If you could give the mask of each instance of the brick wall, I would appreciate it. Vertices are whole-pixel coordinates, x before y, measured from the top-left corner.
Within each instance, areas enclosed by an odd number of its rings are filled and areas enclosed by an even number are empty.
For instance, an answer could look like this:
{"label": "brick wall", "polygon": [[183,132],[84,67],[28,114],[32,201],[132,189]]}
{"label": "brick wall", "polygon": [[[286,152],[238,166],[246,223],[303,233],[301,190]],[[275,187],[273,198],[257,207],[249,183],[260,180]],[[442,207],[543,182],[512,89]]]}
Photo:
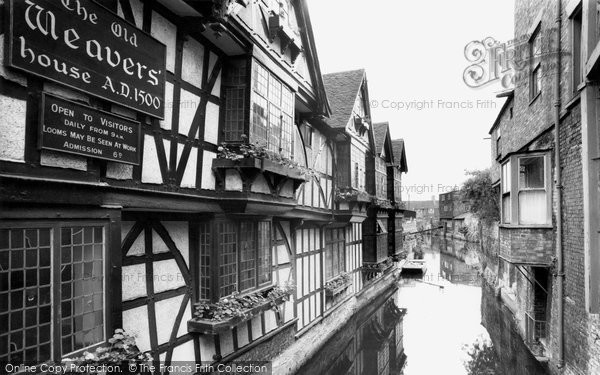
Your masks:
{"label": "brick wall", "polygon": [[[564,14],[560,37],[562,48],[560,74],[561,123],[560,128],[560,167],[563,175],[562,208],[564,269],[565,273],[564,296],[564,332],[565,366],[561,370],[557,366],[557,350],[558,334],[556,330],[558,313],[557,302],[556,276],[553,276],[551,294],[552,302],[549,349],[550,367],[553,374],[600,374],[600,317],[587,313],[585,305],[585,255],[584,251],[582,170],[581,107],[574,97],[571,76],[572,69],[570,57],[571,27]],[[522,77],[515,85],[512,122],[508,118],[508,110],[501,114],[499,123],[492,133],[492,178],[500,178],[499,172],[500,164],[496,162],[496,129],[501,128],[501,158],[512,152],[549,149],[554,147],[552,128],[554,121],[554,82],[556,78],[556,55],[546,56],[542,60],[541,68],[542,72],[541,95],[532,100],[529,90],[528,69],[522,71]],[[515,7],[515,39],[528,35],[540,15],[543,41],[551,36],[555,42],[556,14],[556,2],[547,0],[517,0]],[[499,238],[499,253],[505,257],[520,258],[524,253],[540,246],[539,240],[546,244],[542,247],[549,257],[554,256],[554,250],[552,230],[509,229],[501,227]],[[521,312],[527,309],[531,298],[531,287],[518,276],[515,300],[515,315],[519,321]],[[553,190],[553,223],[556,223],[557,193]],[[548,52],[550,48],[548,43],[543,43],[542,52]],[[563,13],[569,0],[562,0]],[[556,164],[552,154],[552,166]],[[552,172],[555,177],[555,167]]]}
{"label": "brick wall", "polygon": [[506,228],[500,228],[500,256],[509,261],[521,263],[550,264],[554,253],[554,234],[552,229],[528,228]]}

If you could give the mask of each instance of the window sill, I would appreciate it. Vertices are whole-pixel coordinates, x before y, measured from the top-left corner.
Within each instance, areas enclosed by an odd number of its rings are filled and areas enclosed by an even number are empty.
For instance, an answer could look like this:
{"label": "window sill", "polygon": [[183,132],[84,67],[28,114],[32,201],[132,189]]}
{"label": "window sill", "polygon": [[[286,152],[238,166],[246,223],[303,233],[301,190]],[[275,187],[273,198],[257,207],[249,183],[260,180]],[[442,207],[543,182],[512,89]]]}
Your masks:
{"label": "window sill", "polygon": [[511,229],[553,229],[554,227],[553,225],[549,224],[500,224],[499,226],[500,228]]}
{"label": "window sill", "polygon": [[565,112],[567,112],[572,109],[572,107],[576,105],[580,100],[580,93],[578,88],[578,91],[574,93],[570,100],[566,103],[565,108]]}
{"label": "window sill", "polygon": [[530,100],[528,105],[531,106],[541,95],[541,91],[539,92]]}

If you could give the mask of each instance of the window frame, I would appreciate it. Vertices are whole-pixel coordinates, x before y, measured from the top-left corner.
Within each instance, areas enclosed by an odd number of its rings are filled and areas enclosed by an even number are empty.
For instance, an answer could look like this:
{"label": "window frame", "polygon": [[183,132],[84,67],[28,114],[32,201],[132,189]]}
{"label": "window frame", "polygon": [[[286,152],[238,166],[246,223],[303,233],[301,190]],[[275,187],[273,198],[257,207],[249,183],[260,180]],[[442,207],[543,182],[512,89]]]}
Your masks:
{"label": "window frame", "polygon": [[[51,255],[50,272],[50,303],[51,313],[50,324],[51,328],[50,339],[51,358],[47,361],[42,363],[51,363],[62,360],[62,358],[79,356],[86,351],[92,351],[105,344],[112,335],[115,328],[119,328],[123,324],[118,318],[122,310],[121,285],[121,253],[112,250],[116,246],[120,251],[120,214],[109,211],[99,211],[89,214],[83,214],[72,217],[73,213],[60,210],[49,213],[41,211],[43,217],[37,218],[30,218],[27,214],[23,213],[0,215],[0,229],[51,229],[50,248]],[[102,271],[103,275],[103,339],[98,343],[66,353],[62,353],[62,293],[61,286],[62,282],[60,269],[62,261],[61,237],[63,228],[72,228],[75,227],[102,227],[103,235]]]}
{"label": "window frame", "polygon": [[[536,227],[547,228],[552,226],[552,215],[553,207],[552,203],[553,195],[552,176],[551,153],[548,151],[538,151],[526,153],[513,154],[502,163],[501,166],[510,165],[506,175],[501,168],[501,184],[500,188],[501,202],[501,225],[516,227]],[[519,193],[522,191],[530,191],[533,189],[521,189],[519,185],[519,179],[520,159],[525,158],[532,158],[535,157],[542,157],[544,162],[543,172],[546,209],[545,223],[522,223],[520,219]],[[509,206],[511,211],[509,216],[510,221],[505,220],[503,197],[509,195]],[[505,180],[508,175],[510,179],[509,191],[505,191]],[[540,188],[532,190],[542,190]]]}
{"label": "window frame", "polygon": [[[541,28],[541,23],[538,24],[532,33],[528,42],[529,60],[529,80],[530,102],[533,102],[542,92],[541,81],[541,61],[542,51]],[[536,43],[539,43],[539,51],[536,47]]]}
{"label": "window frame", "polygon": [[[249,142],[263,146],[268,150],[289,159],[294,158],[294,138],[295,116],[295,92],[284,81],[280,79],[264,65],[256,59],[252,59],[252,64],[250,76],[250,109]],[[257,138],[254,129],[255,125],[254,118],[255,106],[257,103],[257,96],[267,103],[264,109],[266,117],[265,128],[266,136]],[[283,144],[283,140],[289,140],[289,144]],[[272,128],[276,128],[275,134],[272,134]],[[262,82],[259,78],[266,79],[266,82]],[[279,112],[279,118],[275,115]],[[277,144],[272,143],[276,140]]]}
{"label": "window frame", "polygon": [[[323,269],[325,283],[338,277],[343,273],[347,271],[346,260],[346,237],[345,228],[326,228],[323,234],[325,238],[324,255],[323,253],[324,265]],[[334,251],[337,252],[337,257],[334,257]],[[329,253],[331,253],[331,257],[327,257]],[[338,262],[334,262],[336,258]],[[335,238],[333,235],[335,233]]]}
{"label": "window frame", "polygon": [[[197,260],[194,266],[197,270],[196,279],[200,286],[204,277],[208,280],[207,296],[198,286],[197,300],[215,302],[234,293],[238,293],[243,296],[274,286],[273,269],[273,249],[274,227],[272,218],[226,216],[198,222],[196,235],[194,241],[199,250]],[[225,296],[221,293],[223,287],[221,269],[221,234],[218,226],[226,223],[233,224],[235,237],[235,279],[235,289]],[[242,271],[241,267],[242,257],[241,245],[242,241],[241,234],[242,223],[251,223],[254,227],[253,241],[254,267],[254,286],[241,291],[242,281]],[[261,283],[261,251],[259,247],[261,239],[260,223],[268,223],[269,234],[268,239],[268,271],[263,273],[269,275],[269,279]],[[210,237],[207,241],[210,245],[208,249],[209,253],[204,255],[201,250],[201,240],[207,234],[202,232],[203,225],[208,230]],[[210,257],[208,266],[202,263],[202,255]],[[207,275],[202,273],[202,269],[206,269],[211,273]]]}
{"label": "window frame", "polygon": [[585,61],[585,57],[582,56],[583,50],[583,16],[582,5],[578,4],[569,16],[571,44],[572,48],[571,61],[571,71],[570,78],[572,95],[574,96],[578,94],[580,87],[585,81],[584,73]]}

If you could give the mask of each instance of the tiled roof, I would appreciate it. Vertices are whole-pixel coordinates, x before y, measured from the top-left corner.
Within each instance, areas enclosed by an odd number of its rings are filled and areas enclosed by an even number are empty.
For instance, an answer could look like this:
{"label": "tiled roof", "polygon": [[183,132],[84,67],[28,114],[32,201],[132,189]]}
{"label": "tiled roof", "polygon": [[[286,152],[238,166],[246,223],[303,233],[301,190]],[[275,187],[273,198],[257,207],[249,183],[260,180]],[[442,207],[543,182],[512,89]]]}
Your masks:
{"label": "tiled roof", "polygon": [[345,128],[351,116],[365,73],[364,68],[359,70],[340,72],[323,75],[323,80],[332,112],[331,117],[325,121],[333,128]]}
{"label": "tiled roof", "polygon": [[[379,123],[373,123],[374,140],[376,148],[376,152],[379,156],[383,150],[385,142],[386,135],[388,134],[389,128],[389,122],[383,122]],[[394,157],[395,159],[395,154]]]}
{"label": "tiled roof", "polygon": [[393,152],[394,164],[400,166],[402,171],[407,172],[408,168],[406,158],[405,147],[403,139],[392,140],[392,148]]}

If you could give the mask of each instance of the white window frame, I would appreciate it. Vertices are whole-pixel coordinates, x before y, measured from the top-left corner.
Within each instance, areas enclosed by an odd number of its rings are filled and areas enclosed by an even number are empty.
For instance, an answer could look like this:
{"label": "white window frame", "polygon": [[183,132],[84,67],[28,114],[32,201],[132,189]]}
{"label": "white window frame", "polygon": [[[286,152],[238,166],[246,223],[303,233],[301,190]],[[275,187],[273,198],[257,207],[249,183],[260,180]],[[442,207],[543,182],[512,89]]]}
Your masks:
{"label": "white window frame", "polygon": [[[535,152],[531,153],[527,153],[512,155],[501,165],[509,165],[508,169],[505,174],[501,166],[501,187],[500,192],[501,220],[501,224],[505,225],[527,227],[548,227],[552,225],[552,213],[553,209],[552,200],[552,182],[551,159],[550,152]],[[532,189],[521,190],[519,186],[519,177],[520,159],[525,158],[530,158],[532,157],[543,157],[544,163],[544,188],[546,195],[546,214],[545,221],[541,223],[527,224],[521,223],[519,219],[519,192]],[[511,211],[508,217],[509,221],[505,220],[503,197],[508,194],[510,194],[509,202]],[[505,184],[507,179],[510,179],[507,187]]]}

